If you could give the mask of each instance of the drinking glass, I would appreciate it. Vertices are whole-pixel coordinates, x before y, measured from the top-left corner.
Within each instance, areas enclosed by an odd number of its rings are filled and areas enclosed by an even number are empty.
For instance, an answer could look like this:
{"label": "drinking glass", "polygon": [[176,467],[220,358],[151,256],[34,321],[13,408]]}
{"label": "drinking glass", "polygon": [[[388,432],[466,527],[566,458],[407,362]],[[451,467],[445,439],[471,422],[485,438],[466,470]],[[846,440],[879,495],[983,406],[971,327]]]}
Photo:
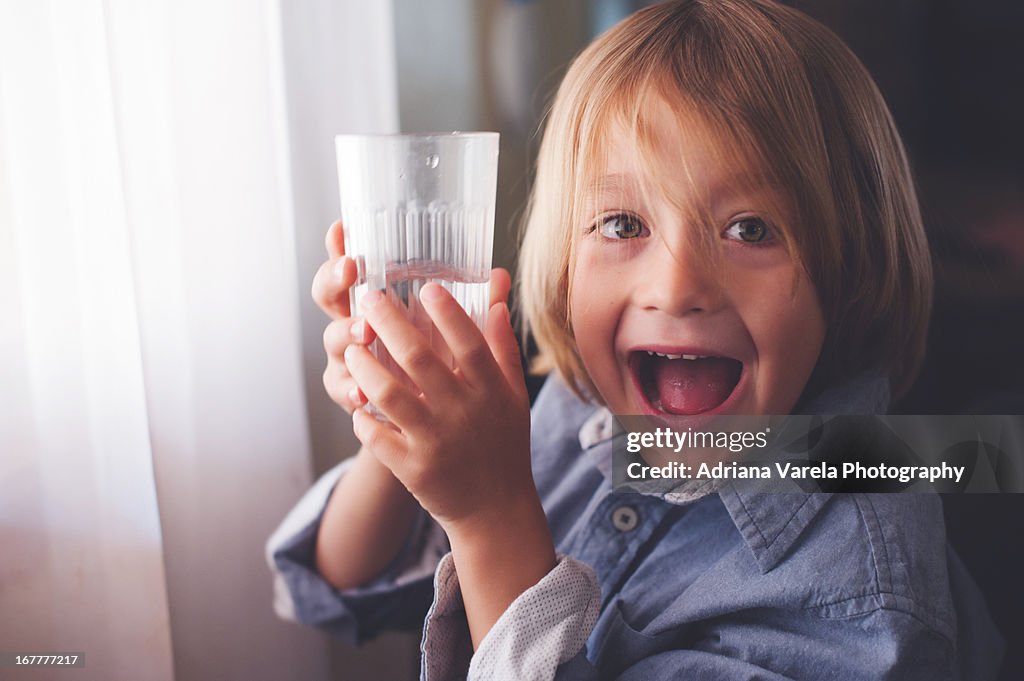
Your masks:
{"label": "drinking glass", "polygon": [[[486,319],[489,299],[489,275],[491,270],[499,134],[492,132],[454,132],[450,133],[388,135],[339,135],[335,138],[341,210],[346,252],[357,264],[357,281],[350,291],[352,315],[361,315],[361,299],[369,290],[379,290],[403,309],[412,323],[424,334],[440,357],[454,369],[453,356],[418,300],[421,287],[431,281],[447,288],[481,330]],[[417,387],[395,363],[381,342],[376,339],[369,348],[382,364],[413,388]],[[384,420],[372,404],[366,410]]]}

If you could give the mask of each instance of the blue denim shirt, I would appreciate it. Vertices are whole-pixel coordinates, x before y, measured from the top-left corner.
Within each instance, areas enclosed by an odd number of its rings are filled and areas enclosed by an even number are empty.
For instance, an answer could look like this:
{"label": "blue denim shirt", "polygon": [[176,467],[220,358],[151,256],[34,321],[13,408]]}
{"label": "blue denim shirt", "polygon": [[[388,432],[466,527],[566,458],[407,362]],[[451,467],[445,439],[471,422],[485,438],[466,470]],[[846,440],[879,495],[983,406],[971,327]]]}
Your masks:
{"label": "blue denim shirt", "polygon": [[[577,400],[560,380],[548,380],[533,409],[534,475],[558,551],[590,566],[600,588],[600,607],[584,648],[552,671],[556,679],[667,679],[680,677],[746,679],[991,679],[997,674],[1002,644],[974,584],[946,543],[940,497],[926,494],[758,494],[727,486],[692,503],[677,506],[657,497],[613,492],[609,479],[610,440],[581,445],[580,430],[596,409]],[[338,593],[320,579],[312,565],[318,515],[272,537],[270,553],[286,596],[278,611],[329,629],[352,640],[363,640],[386,628],[420,624],[433,596],[432,572],[441,552],[432,552],[422,520],[415,539],[382,577],[364,588]],[[868,383],[845,391],[829,413],[869,413],[880,408]],[[321,482],[324,489],[310,507],[325,504],[331,482]],[[501,620],[494,628],[514,629],[520,624]],[[469,650],[449,652],[468,664]],[[500,667],[487,670],[487,677],[502,678]],[[423,641],[428,655],[439,646]],[[512,631],[510,641],[528,638]],[[468,646],[468,640],[443,645]]]}

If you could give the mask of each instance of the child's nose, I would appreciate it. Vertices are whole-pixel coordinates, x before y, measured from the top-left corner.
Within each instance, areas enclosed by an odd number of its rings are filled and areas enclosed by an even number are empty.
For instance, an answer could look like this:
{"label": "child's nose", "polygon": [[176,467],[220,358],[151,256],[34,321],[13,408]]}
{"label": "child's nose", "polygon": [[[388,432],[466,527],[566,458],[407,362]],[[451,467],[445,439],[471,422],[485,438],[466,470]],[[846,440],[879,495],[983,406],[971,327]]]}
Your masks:
{"label": "child's nose", "polygon": [[679,316],[714,311],[723,305],[724,295],[719,275],[710,263],[706,262],[700,253],[689,247],[670,249],[667,247],[653,250],[642,268],[641,279],[636,289],[636,300],[643,308],[661,311],[674,316]]}

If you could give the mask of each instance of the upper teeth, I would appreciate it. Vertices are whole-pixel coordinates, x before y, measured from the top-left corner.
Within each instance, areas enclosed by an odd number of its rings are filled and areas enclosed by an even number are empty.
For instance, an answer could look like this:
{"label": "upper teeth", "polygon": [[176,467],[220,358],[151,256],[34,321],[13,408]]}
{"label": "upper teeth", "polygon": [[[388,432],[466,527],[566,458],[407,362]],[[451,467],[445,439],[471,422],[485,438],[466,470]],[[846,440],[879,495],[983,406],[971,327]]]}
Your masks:
{"label": "upper teeth", "polygon": [[650,356],[658,356],[667,358],[673,360],[677,359],[694,360],[707,358],[705,356],[682,354],[678,354],[662,353],[648,350],[647,353]]}

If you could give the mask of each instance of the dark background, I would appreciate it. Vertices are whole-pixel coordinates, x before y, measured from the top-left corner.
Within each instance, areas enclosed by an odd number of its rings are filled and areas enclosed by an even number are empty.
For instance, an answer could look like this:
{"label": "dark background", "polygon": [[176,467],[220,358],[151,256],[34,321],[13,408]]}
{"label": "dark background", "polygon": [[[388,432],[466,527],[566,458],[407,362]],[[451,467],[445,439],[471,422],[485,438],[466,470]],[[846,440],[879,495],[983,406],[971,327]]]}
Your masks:
{"label": "dark background", "polygon": [[[1024,133],[1024,66],[1019,47],[1024,21],[1024,2],[904,0],[891,2],[789,2],[826,24],[844,39],[868,67],[890,105],[911,156],[936,267],[936,296],[928,352],[920,377],[908,394],[893,405],[893,413],[940,414],[1024,414],[1024,364],[1019,356],[1024,344]],[[1024,494],[943,495],[949,539],[985,594],[990,610],[1007,643],[1002,679],[1024,679],[1024,583]]]}
{"label": "dark background", "polygon": [[937,291],[928,351],[922,373],[912,390],[893,406],[894,413],[940,414],[951,413],[1024,413],[1024,363],[1017,357],[1024,340],[1024,217],[1022,108],[1024,104],[1024,63],[1018,46],[1024,23],[1024,3],[1003,1],[900,0],[891,2],[789,2],[836,30],[865,63],[888,101],[909,150],[919,185],[922,208],[935,259]]}

